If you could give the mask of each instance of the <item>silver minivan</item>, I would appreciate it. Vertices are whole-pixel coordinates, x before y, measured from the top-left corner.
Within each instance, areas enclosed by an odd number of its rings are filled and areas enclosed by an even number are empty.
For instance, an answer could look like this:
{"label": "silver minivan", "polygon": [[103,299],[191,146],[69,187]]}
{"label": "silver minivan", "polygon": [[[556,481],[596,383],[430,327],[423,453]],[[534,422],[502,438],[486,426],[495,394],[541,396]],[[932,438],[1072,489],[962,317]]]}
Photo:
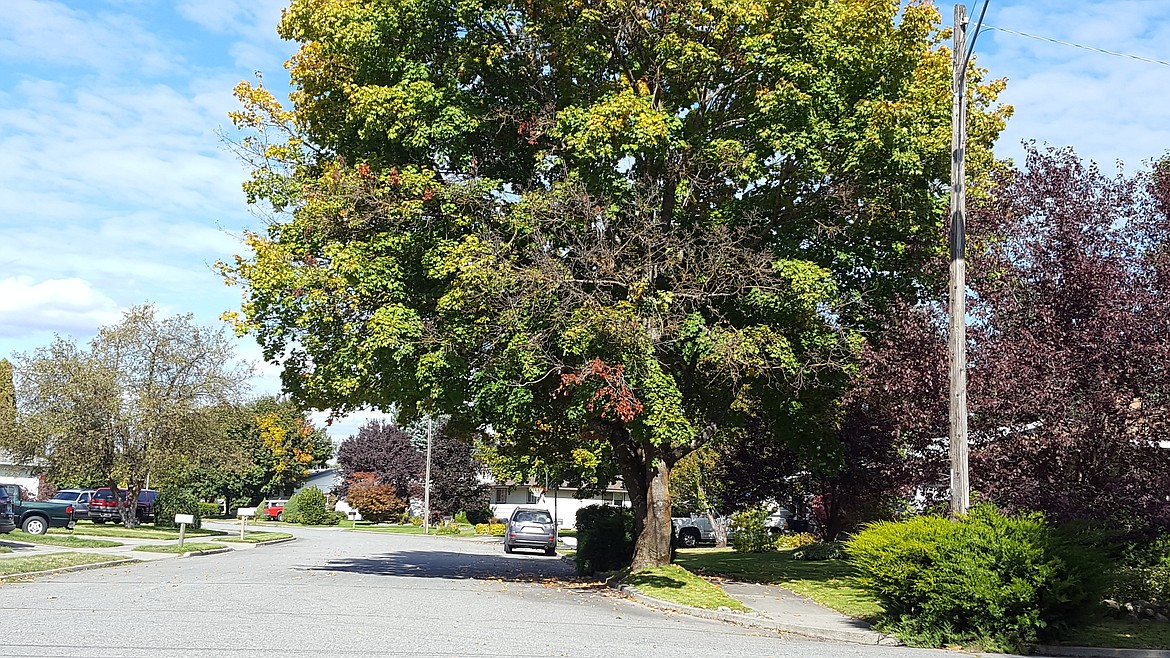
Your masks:
{"label": "silver minivan", "polygon": [[73,506],[73,511],[74,519],[89,519],[89,503],[94,491],[89,489],[64,489],[57,492],[51,500],[57,502],[67,502]]}
{"label": "silver minivan", "polygon": [[512,553],[514,548],[528,548],[543,549],[546,555],[555,555],[557,536],[555,523],[547,509],[526,507],[518,507],[512,513],[508,521],[503,543],[505,553]]}

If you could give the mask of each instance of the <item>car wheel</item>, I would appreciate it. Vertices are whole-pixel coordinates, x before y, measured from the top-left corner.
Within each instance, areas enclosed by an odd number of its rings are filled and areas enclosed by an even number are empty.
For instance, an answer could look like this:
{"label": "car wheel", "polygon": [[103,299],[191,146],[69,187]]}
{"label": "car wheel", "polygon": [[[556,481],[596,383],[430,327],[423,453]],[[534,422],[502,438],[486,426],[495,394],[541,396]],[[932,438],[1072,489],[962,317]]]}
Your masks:
{"label": "car wheel", "polygon": [[282,521],[283,514],[284,513],[280,512],[275,516],[275,520],[278,521]]}
{"label": "car wheel", "polygon": [[556,551],[555,548],[546,548],[545,551],[545,555],[548,556],[552,556],[556,555]]}
{"label": "car wheel", "polygon": [[26,519],[22,525],[22,529],[25,533],[33,535],[42,535],[46,534],[48,527],[48,523],[41,517],[37,516],[33,516]]}
{"label": "car wheel", "polygon": [[680,535],[681,542],[683,546],[690,548],[697,546],[699,537],[695,532],[685,532]]}
{"label": "car wheel", "polygon": [[505,553],[509,554],[513,553],[513,548],[514,547],[510,546],[506,541],[503,546],[504,550]]}

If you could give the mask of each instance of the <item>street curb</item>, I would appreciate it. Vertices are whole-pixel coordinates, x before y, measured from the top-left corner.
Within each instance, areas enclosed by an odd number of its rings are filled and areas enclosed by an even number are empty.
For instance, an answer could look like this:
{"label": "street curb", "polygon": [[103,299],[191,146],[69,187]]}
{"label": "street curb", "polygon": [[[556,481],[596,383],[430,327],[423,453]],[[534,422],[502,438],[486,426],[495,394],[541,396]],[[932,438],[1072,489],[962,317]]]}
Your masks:
{"label": "street curb", "polygon": [[186,552],[177,556],[180,558],[187,558],[196,556],[217,554],[231,551],[235,549],[229,547]]}
{"label": "street curb", "polygon": [[134,558],[123,558],[104,562],[93,563],[33,572],[29,572],[0,576],[0,582],[4,582],[15,579],[53,575],[64,573],[75,572],[141,562],[141,560]]}
{"label": "street curb", "polygon": [[1045,656],[1053,656],[1077,658],[1170,658],[1170,650],[1105,648],[1055,645],[1039,645],[1036,650],[1036,655]]}
{"label": "street curb", "polygon": [[[635,587],[621,582],[617,577],[606,578],[606,585],[617,590],[624,595],[651,607],[749,627],[762,628],[791,633],[813,638],[860,645],[900,646],[902,644],[891,636],[879,634],[875,631],[865,632],[836,631],[776,621],[762,616],[759,612],[745,613],[729,613],[689,606],[666,601],[645,595]],[[873,635],[880,636],[875,642]]]}
{"label": "street curb", "polygon": [[291,537],[254,543],[254,546],[258,548],[264,546],[291,542],[297,539],[295,536]]}

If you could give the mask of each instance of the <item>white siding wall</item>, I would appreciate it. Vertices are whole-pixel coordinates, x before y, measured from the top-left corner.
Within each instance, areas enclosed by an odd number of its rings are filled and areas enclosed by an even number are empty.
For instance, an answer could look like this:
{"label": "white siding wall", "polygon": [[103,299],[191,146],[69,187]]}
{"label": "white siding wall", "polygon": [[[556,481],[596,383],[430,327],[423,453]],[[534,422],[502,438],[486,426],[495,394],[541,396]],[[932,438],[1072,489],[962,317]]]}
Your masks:
{"label": "white siding wall", "polygon": [[31,475],[28,467],[19,466],[4,464],[0,464],[0,484],[18,484],[35,496],[39,491],[39,478]]}
{"label": "white siding wall", "polygon": [[[519,486],[511,490],[504,487],[494,487],[491,492],[491,509],[494,516],[507,519],[518,506],[528,506],[544,508],[556,517],[558,528],[575,528],[576,512],[584,506],[599,504],[620,504],[625,507],[630,507],[628,496],[625,492],[607,492],[605,499],[578,499],[574,497],[575,490],[569,489],[546,491],[533,502],[528,488]],[[502,490],[507,492],[501,503],[500,499]]]}

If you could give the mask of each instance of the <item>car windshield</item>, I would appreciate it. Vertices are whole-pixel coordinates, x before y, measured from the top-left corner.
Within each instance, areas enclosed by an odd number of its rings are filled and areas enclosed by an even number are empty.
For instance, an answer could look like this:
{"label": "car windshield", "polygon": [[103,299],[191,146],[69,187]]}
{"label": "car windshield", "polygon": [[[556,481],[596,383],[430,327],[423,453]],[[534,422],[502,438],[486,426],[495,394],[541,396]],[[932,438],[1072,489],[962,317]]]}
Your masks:
{"label": "car windshield", "polygon": [[516,514],[514,521],[519,522],[524,522],[548,524],[552,523],[551,515],[547,512],[539,511],[521,511]]}
{"label": "car windshield", "polygon": [[59,492],[51,499],[55,500],[72,501],[77,499],[78,495],[76,492]]}

